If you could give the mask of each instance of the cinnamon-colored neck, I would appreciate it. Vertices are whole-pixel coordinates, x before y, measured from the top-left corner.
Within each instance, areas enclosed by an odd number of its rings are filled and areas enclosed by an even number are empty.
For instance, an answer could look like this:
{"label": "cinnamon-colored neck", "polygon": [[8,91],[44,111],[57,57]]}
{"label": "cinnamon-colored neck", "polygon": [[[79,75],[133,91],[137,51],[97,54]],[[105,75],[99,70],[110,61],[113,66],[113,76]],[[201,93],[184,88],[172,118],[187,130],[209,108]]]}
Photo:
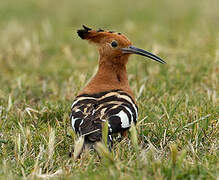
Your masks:
{"label": "cinnamon-colored neck", "polygon": [[99,66],[98,71],[95,77],[98,77],[98,80],[103,83],[106,82],[107,84],[116,85],[117,87],[120,86],[128,85],[128,78],[126,69],[126,65],[124,64],[117,63],[110,61],[104,60],[99,62]]}
{"label": "cinnamon-colored neck", "polygon": [[128,56],[126,61],[123,58],[123,63],[121,63],[120,59],[107,59],[103,57],[100,57],[99,64],[98,72],[96,74],[88,84],[79,94],[91,94],[106,91],[118,89],[121,89],[128,93],[132,96],[133,94],[129,86],[128,77],[126,69],[126,64],[128,60]]}

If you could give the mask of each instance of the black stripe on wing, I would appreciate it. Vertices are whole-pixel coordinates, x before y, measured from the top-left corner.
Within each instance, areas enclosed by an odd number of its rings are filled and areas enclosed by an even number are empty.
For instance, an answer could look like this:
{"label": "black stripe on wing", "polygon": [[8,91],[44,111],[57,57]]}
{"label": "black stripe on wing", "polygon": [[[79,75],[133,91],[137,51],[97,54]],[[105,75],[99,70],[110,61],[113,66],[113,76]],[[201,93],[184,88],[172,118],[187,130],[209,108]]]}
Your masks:
{"label": "black stripe on wing", "polygon": [[110,134],[120,132],[128,128],[132,120],[135,124],[137,119],[137,114],[138,108],[131,96],[124,92],[120,90],[112,90],[114,91],[109,91],[93,94],[82,94],[76,97],[72,105],[72,112],[71,116],[73,128],[74,128],[76,132],[82,135],[100,129],[100,131],[96,133],[91,133],[92,139],[96,138],[100,138],[101,131],[102,127],[101,125],[103,121],[109,120],[109,124]]}

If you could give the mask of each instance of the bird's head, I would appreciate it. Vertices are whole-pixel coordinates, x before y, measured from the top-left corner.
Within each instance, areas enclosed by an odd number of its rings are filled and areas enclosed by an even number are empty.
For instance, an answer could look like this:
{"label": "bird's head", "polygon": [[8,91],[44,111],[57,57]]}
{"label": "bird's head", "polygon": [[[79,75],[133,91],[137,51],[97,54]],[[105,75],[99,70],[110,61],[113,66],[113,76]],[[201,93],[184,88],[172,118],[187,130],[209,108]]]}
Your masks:
{"label": "bird's head", "polygon": [[85,39],[98,45],[99,49],[100,56],[100,60],[102,59],[106,61],[111,61],[116,64],[119,63],[126,64],[128,60],[129,55],[134,54],[136,54],[144,56],[159,62],[165,65],[165,61],[151,53],[142,49],[136,48],[127,37],[120,33],[116,33],[112,31],[105,31],[101,29],[97,30],[93,30],[83,25],[83,29],[78,30],[77,32],[79,36],[83,39]]}

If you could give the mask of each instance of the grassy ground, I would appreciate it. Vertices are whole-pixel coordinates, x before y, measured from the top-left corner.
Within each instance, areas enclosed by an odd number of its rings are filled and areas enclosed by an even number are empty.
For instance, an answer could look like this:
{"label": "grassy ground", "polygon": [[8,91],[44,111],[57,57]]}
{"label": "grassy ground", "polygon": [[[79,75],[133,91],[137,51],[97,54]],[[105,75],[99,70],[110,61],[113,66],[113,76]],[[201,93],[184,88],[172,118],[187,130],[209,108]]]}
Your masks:
{"label": "grassy ground", "polygon": [[[0,167],[0,179],[39,178],[94,179],[219,179],[219,78],[219,4],[217,0],[207,1],[201,0],[189,1],[160,0],[140,1],[125,0],[119,1],[99,1],[45,0],[6,0],[0,2]],[[96,28],[103,28],[124,33],[132,40],[137,47],[143,48],[161,56],[168,64],[162,65],[143,58],[135,56],[131,57],[128,68],[130,84],[138,99],[139,113],[139,122],[137,126],[138,146],[135,139],[131,141],[124,140],[116,144],[112,154],[105,152],[104,148],[100,145],[99,150],[103,157],[99,159],[96,153],[86,153],[77,161],[68,157],[74,143],[74,135],[70,126],[69,116],[71,103],[77,93],[86,83],[95,71],[97,64],[98,55],[95,47],[88,44],[77,37],[76,31],[83,24]],[[136,134],[133,128],[132,135]]]}

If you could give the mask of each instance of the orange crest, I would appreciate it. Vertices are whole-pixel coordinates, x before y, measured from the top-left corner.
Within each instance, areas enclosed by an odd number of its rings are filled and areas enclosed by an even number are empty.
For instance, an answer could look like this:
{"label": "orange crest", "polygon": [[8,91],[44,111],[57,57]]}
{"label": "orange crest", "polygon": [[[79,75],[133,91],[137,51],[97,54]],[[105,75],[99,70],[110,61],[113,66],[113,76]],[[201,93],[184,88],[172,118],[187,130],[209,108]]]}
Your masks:
{"label": "orange crest", "polygon": [[88,41],[93,42],[97,44],[109,43],[113,43],[111,42],[116,41],[120,47],[126,47],[132,44],[128,39],[128,38],[123,35],[120,33],[116,33],[112,31],[105,31],[101,29],[95,30],[91,30],[93,29],[86,27],[84,24],[83,27],[85,29],[81,29],[77,31],[78,35],[83,39],[90,40]]}

